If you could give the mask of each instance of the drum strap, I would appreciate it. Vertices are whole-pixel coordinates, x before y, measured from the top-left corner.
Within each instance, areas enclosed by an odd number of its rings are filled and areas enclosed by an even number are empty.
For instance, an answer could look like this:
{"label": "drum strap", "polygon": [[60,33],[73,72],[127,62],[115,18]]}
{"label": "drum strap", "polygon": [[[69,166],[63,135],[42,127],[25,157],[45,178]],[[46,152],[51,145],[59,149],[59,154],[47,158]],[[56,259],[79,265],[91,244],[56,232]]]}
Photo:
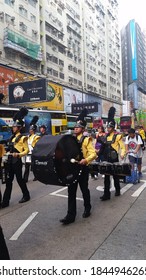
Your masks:
{"label": "drum strap", "polygon": [[88,136],[82,135],[79,141],[78,142],[82,148],[82,144],[84,141],[84,139]]}

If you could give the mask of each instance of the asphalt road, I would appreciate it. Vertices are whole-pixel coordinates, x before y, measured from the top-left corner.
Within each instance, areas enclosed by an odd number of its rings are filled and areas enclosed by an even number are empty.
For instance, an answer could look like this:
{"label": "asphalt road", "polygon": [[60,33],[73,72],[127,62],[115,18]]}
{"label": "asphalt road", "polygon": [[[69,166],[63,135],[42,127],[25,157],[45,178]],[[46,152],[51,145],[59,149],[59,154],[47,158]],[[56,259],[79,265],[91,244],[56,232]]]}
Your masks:
{"label": "asphalt road", "polygon": [[[87,260],[106,259],[110,260],[115,259],[146,259],[146,174],[146,161],[144,157],[143,170],[143,177],[140,183],[135,185],[121,183],[121,197],[114,197],[114,187],[111,188],[111,200],[105,201],[100,201],[99,197],[103,194],[103,179],[100,174],[98,180],[92,180],[90,177],[89,183],[91,195],[92,211],[92,215],[86,219],[81,218],[84,210],[82,197],[79,187],[77,195],[77,216],[75,222],[65,227],[58,221],[66,215],[67,207],[67,188],[58,186],[45,185],[37,181],[32,181],[33,175],[31,173],[28,185],[31,196],[31,200],[23,204],[18,203],[22,195],[17,183],[14,183],[10,206],[4,209],[0,209],[0,219],[10,254],[11,260]],[[4,184],[0,188],[4,191]]]}

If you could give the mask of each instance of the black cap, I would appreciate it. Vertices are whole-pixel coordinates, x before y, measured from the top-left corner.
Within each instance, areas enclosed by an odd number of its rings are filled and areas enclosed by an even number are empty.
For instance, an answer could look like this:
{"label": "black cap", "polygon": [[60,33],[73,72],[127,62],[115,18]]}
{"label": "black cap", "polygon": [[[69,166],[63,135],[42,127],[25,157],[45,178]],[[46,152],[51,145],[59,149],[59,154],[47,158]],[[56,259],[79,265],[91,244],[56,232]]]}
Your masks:
{"label": "black cap", "polygon": [[30,126],[29,130],[33,130],[33,131],[37,130],[37,125],[34,124]]}
{"label": "black cap", "polygon": [[114,121],[110,121],[107,126],[109,128],[115,128],[115,122]]}
{"label": "black cap", "polygon": [[15,127],[23,127],[24,123],[24,121],[20,120],[16,120],[14,121],[12,126]]}
{"label": "black cap", "polygon": [[76,122],[75,127],[85,128],[87,123],[86,122],[87,110],[88,109],[84,108],[78,117]]}

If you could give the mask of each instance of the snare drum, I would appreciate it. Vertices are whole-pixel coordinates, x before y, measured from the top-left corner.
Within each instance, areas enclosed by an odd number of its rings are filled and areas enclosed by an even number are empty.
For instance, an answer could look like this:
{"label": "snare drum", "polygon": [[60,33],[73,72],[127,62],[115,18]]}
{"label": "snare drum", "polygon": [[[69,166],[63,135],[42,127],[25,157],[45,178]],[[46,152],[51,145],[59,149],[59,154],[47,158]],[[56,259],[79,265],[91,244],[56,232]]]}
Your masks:
{"label": "snare drum", "polygon": [[98,163],[99,172],[100,174],[109,175],[113,175],[114,171],[113,168],[113,164],[109,162],[105,161]]}
{"label": "snare drum", "polygon": [[117,162],[113,164],[114,169],[114,173],[115,175],[126,176],[130,176],[131,174],[131,164],[129,163],[121,163]]}

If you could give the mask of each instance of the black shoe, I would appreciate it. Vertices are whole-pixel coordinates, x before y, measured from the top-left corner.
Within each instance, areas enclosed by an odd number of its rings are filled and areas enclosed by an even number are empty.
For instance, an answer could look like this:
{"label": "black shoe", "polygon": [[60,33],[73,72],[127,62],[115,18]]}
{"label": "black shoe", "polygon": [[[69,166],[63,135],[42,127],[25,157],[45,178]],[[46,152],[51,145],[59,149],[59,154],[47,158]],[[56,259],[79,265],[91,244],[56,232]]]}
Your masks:
{"label": "black shoe", "polygon": [[18,202],[20,203],[24,203],[30,200],[30,197],[22,197],[22,199]]}
{"label": "black shoe", "polygon": [[65,225],[72,223],[75,221],[75,218],[74,218],[67,216],[65,217],[59,221]]}
{"label": "black shoe", "polygon": [[1,208],[5,208],[9,206],[9,203],[6,203],[2,202],[1,204]]}
{"label": "black shoe", "polygon": [[115,194],[115,196],[120,196],[121,195],[120,191],[116,191]]}
{"label": "black shoe", "polygon": [[110,196],[111,195],[107,196],[104,195],[99,198],[103,201],[110,200]]}
{"label": "black shoe", "polygon": [[92,214],[90,213],[92,212],[88,211],[85,210],[82,216],[84,218],[86,218],[90,216]]}
{"label": "black shoe", "polygon": [[34,177],[33,181],[37,181],[36,177],[35,179]]}

